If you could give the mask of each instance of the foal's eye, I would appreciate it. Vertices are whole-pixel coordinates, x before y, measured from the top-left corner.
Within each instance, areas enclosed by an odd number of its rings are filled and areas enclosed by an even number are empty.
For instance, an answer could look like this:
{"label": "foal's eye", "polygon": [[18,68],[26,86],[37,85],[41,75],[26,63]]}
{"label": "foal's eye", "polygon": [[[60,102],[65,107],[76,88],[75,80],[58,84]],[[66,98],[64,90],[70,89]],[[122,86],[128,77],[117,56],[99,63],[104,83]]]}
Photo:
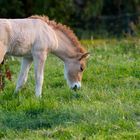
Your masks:
{"label": "foal's eye", "polygon": [[85,69],[81,66],[80,69],[82,71]]}

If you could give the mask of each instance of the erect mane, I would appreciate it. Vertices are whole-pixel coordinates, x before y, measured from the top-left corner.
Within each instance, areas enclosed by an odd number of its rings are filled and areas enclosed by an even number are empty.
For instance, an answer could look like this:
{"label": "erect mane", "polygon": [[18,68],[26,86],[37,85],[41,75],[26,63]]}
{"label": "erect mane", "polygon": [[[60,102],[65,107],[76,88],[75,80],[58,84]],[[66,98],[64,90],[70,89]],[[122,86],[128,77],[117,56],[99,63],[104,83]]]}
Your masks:
{"label": "erect mane", "polygon": [[50,19],[46,16],[33,15],[27,18],[36,19],[40,19],[47,23],[47,24],[51,26],[55,29],[58,29],[62,32],[70,39],[74,46],[76,46],[79,51],[79,52],[84,53],[85,51],[85,49],[83,48],[78,40],[78,39],[72,30],[67,26],[60,23],[58,23],[53,20],[48,20]]}

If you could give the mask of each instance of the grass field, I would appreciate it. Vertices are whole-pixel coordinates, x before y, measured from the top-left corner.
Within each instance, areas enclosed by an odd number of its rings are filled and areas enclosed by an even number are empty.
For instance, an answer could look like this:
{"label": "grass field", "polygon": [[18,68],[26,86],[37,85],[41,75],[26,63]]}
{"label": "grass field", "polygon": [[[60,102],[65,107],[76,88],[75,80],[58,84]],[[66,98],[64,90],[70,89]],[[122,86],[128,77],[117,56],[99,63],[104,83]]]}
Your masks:
{"label": "grass field", "polygon": [[65,82],[63,74],[63,63],[57,58],[51,55],[48,58],[45,69],[45,78],[43,88],[43,96],[41,100],[34,97],[34,79],[33,66],[30,72],[27,84],[19,93],[19,97],[14,97],[13,93],[15,86],[17,77],[20,67],[20,61],[16,59],[8,62],[10,64],[10,68],[13,74],[12,82],[6,80],[5,90],[0,92],[0,139],[7,140],[18,140],[22,139],[27,140],[33,140],[56,139],[64,140],[68,139],[83,140],[140,140],[140,40],[131,38],[130,39],[120,40],[111,39],[107,40],[82,41],[82,44],[91,52],[91,56],[88,62],[86,71],[84,73],[82,89],[76,92],[70,90]]}

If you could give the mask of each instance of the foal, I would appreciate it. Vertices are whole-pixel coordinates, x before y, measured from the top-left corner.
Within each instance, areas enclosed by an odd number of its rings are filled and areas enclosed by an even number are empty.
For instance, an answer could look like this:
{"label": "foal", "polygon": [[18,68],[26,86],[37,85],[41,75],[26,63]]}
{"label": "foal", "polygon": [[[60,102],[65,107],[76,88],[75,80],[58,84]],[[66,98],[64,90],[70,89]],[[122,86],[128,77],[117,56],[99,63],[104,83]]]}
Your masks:
{"label": "foal", "polygon": [[82,73],[85,68],[85,63],[86,59],[90,54],[83,48],[82,48],[80,43],[77,38],[74,34],[69,28],[64,25],[51,21],[45,16],[32,16],[25,19],[0,19],[0,64],[6,54],[23,57],[21,65],[21,69],[17,83],[15,92],[17,93],[22,86],[24,85],[27,80],[28,73],[32,62],[34,62],[35,74],[36,86],[35,93],[37,97],[41,96],[43,80],[44,76],[44,68],[46,57],[49,52],[54,54],[60,58],[64,63],[64,74],[68,84],[72,89],[81,88]]}

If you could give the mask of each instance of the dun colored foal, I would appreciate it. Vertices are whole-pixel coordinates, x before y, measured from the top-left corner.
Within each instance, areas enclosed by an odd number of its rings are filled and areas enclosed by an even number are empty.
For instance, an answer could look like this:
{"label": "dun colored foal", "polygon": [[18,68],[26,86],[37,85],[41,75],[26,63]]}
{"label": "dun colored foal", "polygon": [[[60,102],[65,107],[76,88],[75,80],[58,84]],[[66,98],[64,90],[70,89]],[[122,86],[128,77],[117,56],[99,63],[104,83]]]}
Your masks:
{"label": "dun colored foal", "polygon": [[82,74],[85,68],[86,58],[90,55],[81,45],[74,33],[66,26],[61,24],[54,21],[49,20],[47,16],[33,16],[23,19],[0,19],[0,63],[2,62],[4,57],[6,54],[16,56],[22,57],[21,69],[15,90],[16,94],[22,86],[26,83],[28,75],[29,70],[33,61],[34,63],[35,74],[36,86],[35,93],[37,97],[40,97],[42,92],[42,87],[44,76],[44,67],[46,58],[48,53],[52,53],[61,59],[64,63],[64,74],[68,84],[72,89],[80,88],[81,86]]}

